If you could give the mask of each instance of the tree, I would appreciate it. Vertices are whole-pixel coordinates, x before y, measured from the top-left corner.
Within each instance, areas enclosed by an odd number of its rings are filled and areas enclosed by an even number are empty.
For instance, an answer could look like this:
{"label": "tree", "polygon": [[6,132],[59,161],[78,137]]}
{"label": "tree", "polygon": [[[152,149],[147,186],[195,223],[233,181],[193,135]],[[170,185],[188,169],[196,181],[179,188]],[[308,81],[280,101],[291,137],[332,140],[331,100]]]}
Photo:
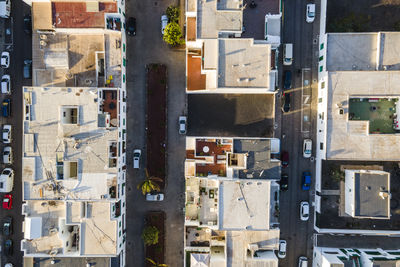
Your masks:
{"label": "tree", "polygon": [[147,169],[145,169],[146,179],[138,184],[137,187],[137,189],[141,190],[143,195],[147,195],[145,194],[150,193],[153,191],[160,191],[160,187],[156,182],[156,181],[161,182],[162,180],[161,178],[153,176],[150,177],[148,173]]}
{"label": "tree", "polygon": [[148,226],[144,228],[144,229],[141,236],[146,246],[153,245],[157,244],[158,242],[159,234],[159,230],[154,226]]}
{"label": "tree", "polygon": [[164,33],[163,40],[167,43],[173,46],[184,44],[184,40],[182,40],[182,35],[180,26],[175,22],[171,22],[169,23],[168,23],[164,31]]}
{"label": "tree", "polygon": [[149,258],[146,258],[146,260],[150,262],[153,266],[154,267],[168,267],[168,265],[166,264],[162,264],[158,263],[153,260]]}
{"label": "tree", "polygon": [[180,11],[179,7],[171,5],[172,6],[168,6],[166,10],[166,14],[168,18],[169,22],[174,22],[178,23],[180,15]]}

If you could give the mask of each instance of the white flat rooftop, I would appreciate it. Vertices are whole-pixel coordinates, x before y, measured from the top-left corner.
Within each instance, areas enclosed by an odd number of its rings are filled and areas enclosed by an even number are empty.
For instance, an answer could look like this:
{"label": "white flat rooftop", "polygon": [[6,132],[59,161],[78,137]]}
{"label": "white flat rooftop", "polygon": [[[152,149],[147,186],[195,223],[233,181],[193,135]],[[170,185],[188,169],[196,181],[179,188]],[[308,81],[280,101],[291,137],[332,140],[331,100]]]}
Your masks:
{"label": "white flat rooftop", "polygon": [[[48,88],[31,87],[24,88],[25,96],[31,99],[30,112],[30,120],[24,121],[24,143],[23,166],[24,199],[51,199],[61,197],[68,199],[79,199],[84,200],[109,198],[109,188],[116,185],[117,169],[110,158],[117,158],[118,128],[99,127],[99,120],[98,96],[96,88],[60,88],[54,87]],[[75,111],[76,123],[66,123],[62,120],[68,117],[73,108]],[[58,184],[58,191],[53,187]],[[110,146],[115,143],[115,147]]]}
{"label": "white flat rooftop", "polygon": [[[268,231],[228,231],[226,235],[227,249],[228,255],[227,253],[228,265],[226,266],[239,267],[245,266],[250,267],[278,267],[278,259],[275,255],[273,251],[278,249],[280,232],[279,230],[270,230]],[[257,245],[259,250],[270,252],[265,257],[261,258],[252,258],[247,255],[247,250],[249,247],[249,245]]]}
{"label": "white flat rooftop", "polygon": [[265,89],[270,87],[270,82],[269,75],[271,67],[271,45],[267,44],[254,44],[254,39],[242,39],[229,38],[225,39],[219,39],[218,82],[218,87],[223,88],[231,87],[248,88],[256,88]]}
{"label": "white flat rooftop", "polygon": [[[22,248],[25,252],[25,256],[44,256],[48,255],[49,251],[57,251],[57,255],[69,256],[90,255],[116,255],[116,246],[117,224],[115,220],[111,220],[110,207],[110,202],[75,202],[53,201],[29,201],[23,207],[23,213],[33,219],[41,217],[40,224],[38,220],[31,220],[36,224],[31,226],[25,221],[25,239],[22,244]],[[32,237],[31,229],[35,229],[35,234],[40,232],[41,236],[36,238]],[[84,209],[85,214],[81,213]],[[28,225],[31,228],[27,229]],[[27,234],[31,235],[28,238]]]}
{"label": "white flat rooftop", "polygon": [[243,181],[224,181],[220,183],[219,201],[220,205],[219,216],[219,225],[221,230],[269,230],[270,226],[270,181],[252,180],[247,180]]}
{"label": "white flat rooftop", "polygon": [[[400,159],[400,151],[397,146],[400,142],[400,134],[370,134],[368,130],[368,121],[348,121],[349,97],[356,96],[362,96],[371,98],[389,96],[391,97],[400,96],[400,71],[342,71],[340,72],[328,72],[328,88],[327,126],[326,155],[327,159],[354,160],[375,160],[396,161]],[[343,114],[340,114],[340,109],[343,109]]]}
{"label": "white flat rooftop", "polygon": [[362,70],[367,71],[388,69],[386,70],[400,70],[400,54],[397,49],[400,42],[400,32],[380,32],[376,33],[329,33],[327,36],[327,71],[341,71]]}
{"label": "white flat rooftop", "polygon": [[217,38],[219,32],[242,32],[243,14],[241,9],[242,1],[224,0],[220,1],[214,0],[198,0],[197,5],[197,35],[198,39]]}

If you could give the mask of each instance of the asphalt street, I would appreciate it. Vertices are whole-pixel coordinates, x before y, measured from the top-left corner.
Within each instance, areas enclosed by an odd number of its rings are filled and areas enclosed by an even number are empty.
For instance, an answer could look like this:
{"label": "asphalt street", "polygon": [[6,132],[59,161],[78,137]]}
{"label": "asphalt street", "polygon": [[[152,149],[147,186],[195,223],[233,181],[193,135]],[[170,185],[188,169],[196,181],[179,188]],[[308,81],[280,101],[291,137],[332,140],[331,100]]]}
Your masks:
{"label": "asphalt street", "polygon": [[[165,14],[166,7],[173,4],[178,5],[178,1],[170,0],[162,1],[127,1],[127,17],[136,17],[137,23],[137,34],[133,37],[128,36],[127,51],[127,131],[129,132],[127,146],[127,170],[128,174],[127,185],[127,252],[127,266],[144,267],[144,246],[140,236],[144,225],[144,214],[149,211],[163,210],[166,214],[165,228],[166,232],[166,252],[165,263],[169,266],[183,266],[183,236],[184,179],[185,137],[178,134],[178,116],[186,113],[185,72],[185,51],[172,49],[163,42],[161,32],[161,15]],[[140,191],[136,189],[136,185],[144,179],[144,167],[146,163],[145,115],[146,106],[145,66],[151,63],[159,63],[167,65],[167,161],[167,183],[164,191],[165,199],[161,202],[146,202]],[[132,153],[135,148],[142,148],[141,165],[141,170],[133,170],[132,165]]]}
{"label": "asphalt street", "polygon": [[[10,68],[0,70],[1,75],[8,74],[11,76],[11,88],[12,92],[11,97],[11,117],[8,118],[0,117],[1,124],[12,124],[12,141],[11,146],[13,150],[13,163],[11,167],[14,169],[14,188],[11,194],[13,195],[13,208],[9,210],[0,209],[0,215],[1,219],[7,216],[13,217],[13,233],[10,237],[13,242],[13,253],[12,257],[5,257],[2,251],[2,264],[10,262],[17,266],[22,266],[22,261],[23,255],[20,248],[20,240],[23,238],[22,227],[23,216],[21,215],[22,195],[22,187],[21,178],[22,164],[21,160],[22,154],[22,118],[23,114],[22,103],[22,87],[31,85],[31,80],[23,79],[23,63],[24,59],[31,59],[32,51],[31,40],[31,36],[24,33],[23,28],[23,18],[25,14],[30,13],[30,6],[26,5],[22,0],[12,1],[11,14],[12,18],[8,19],[0,18],[2,25],[12,25],[12,36],[13,46],[5,45],[4,42],[6,35],[4,27],[0,29],[1,48],[2,52],[6,50],[10,52]],[[1,101],[6,97],[1,94],[0,99]],[[2,246],[5,239],[2,235]],[[2,144],[0,149],[2,150],[4,145]],[[3,163],[2,168],[6,167]],[[3,198],[2,194],[0,197]]]}
{"label": "asphalt street", "polygon": [[[281,172],[289,174],[289,190],[280,194],[280,222],[281,238],[287,241],[287,257],[279,262],[281,267],[297,266],[299,256],[306,256],[309,260],[309,267],[312,263],[313,227],[314,220],[313,215],[314,210],[313,206],[314,180],[310,191],[302,191],[301,186],[301,176],[304,171],[311,171],[313,179],[315,166],[311,160],[302,157],[302,146],[304,138],[311,138],[315,142],[315,134],[314,130],[316,118],[316,108],[317,94],[317,85],[316,81],[317,73],[315,62],[314,52],[318,45],[313,42],[318,31],[319,14],[317,14],[314,23],[306,23],[305,18],[307,0],[297,0],[295,1],[283,1],[284,6],[282,43],[293,43],[293,65],[280,67],[281,76],[285,70],[292,70],[292,89],[291,108],[290,112],[282,114],[277,122],[281,125],[282,150],[289,151],[289,166]],[[309,201],[311,209],[310,219],[306,222],[300,221],[300,201]],[[305,93],[306,87],[304,87],[305,79],[311,84],[311,89]],[[304,122],[304,114],[309,114],[308,122]],[[312,96],[307,100],[303,97],[306,93]],[[313,141],[313,156],[317,145]],[[319,3],[316,2],[316,10],[319,11]],[[308,105],[312,110],[307,110]],[[305,123],[309,127],[304,127]]]}

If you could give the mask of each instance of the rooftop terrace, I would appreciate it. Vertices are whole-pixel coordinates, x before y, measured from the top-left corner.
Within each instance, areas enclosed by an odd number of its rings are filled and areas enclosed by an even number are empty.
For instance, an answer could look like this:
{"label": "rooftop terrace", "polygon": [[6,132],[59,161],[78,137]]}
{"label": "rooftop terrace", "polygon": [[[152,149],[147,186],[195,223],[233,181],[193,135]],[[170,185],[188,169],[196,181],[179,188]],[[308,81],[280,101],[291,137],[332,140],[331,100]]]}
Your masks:
{"label": "rooftop terrace", "polygon": [[61,33],[57,32],[56,34],[40,34],[34,33],[32,37],[33,49],[33,84],[36,86],[43,86],[48,87],[52,86],[65,87],[73,86],[78,87],[121,87],[121,64],[122,60],[121,41],[121,34],[117,32],[99,33],[84,33],[80,34],[72,33]]}
{"label": "rooftop terrace", "polygon": [[[44,256],[49,254],[53,256],[60,255],[68,256],[89,255],[111,255],[116,253],[116,233],[117,225],[116,221],[111,220],[110,207],[110,202],[75,202],[53,201],[28,201],[23,207],[23,212],[26,217],[25,221],[24,238],[22,248],[25,252],[25,256],[33,255],[37,256],[41,255]],[[84,216],[81,215],[82,205],[85,205],[85,212]],[[31,224],[28,222],[32,219],[37,221]],[[40,220],[35,219],[40,217]]]}
{"label": "rooftop terrace", "polygon": [[396,108],[400,103],[398,105],[398,98],[349,98],[349,120],[368,121],[369,123],[368,128],[370,134],[391,134],[396,133],[394,126],[394,120],[397,116]]}

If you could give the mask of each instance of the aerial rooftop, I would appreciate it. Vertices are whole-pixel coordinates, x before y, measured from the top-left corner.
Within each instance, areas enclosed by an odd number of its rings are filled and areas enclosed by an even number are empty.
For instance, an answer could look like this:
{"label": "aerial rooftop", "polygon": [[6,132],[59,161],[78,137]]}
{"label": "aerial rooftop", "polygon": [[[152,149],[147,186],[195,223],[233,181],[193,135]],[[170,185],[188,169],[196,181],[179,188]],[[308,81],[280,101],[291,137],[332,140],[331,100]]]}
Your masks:
{"label": "aerial rooftop", "polygon": [[33,255],[37,256],[40,255],[45,256],[50,254],[52,256],[60,255],[69,256],[92,255],[116,255],[116,246],[117,222],[111,219],[113,215],[112,216],[109,202],[83,202],[43,201],[39,200],[37,201],[29,201],[23,205],[23,214],[25,215],[24,232],[24,239],[22,242],[22,249],[25,253],[25,256]]}
{"label": "aerial rooftop", "polygon": [[364,160],[396,160],[400,159],[400,150],[397,149],[397,145],[400,141],[400,135],[398,130],[394,129],[398,120],[397,115],[400,111],[399,103],[400,93],[400,71],[337,71],[335,72],[328,72],[327,96],[328,100],[327,107],[327,138],[326,143],[327,159],[345,159],[349,160],[353,159]]}
{"label": "aerial rooftop", "polygon": [[347,214],[353,217],[365,218],[390,219],[390,174],[382,171],[362,170],[345,170],[346,188],[345,196],[346,200],[345,207]]}
{"label": "aerial rooftop", "polygon": [[280,143],[278,139],[269,139],[257,138],[253,139],[239,138],[204,138],[188,137],[186,143],[186,176],[209,177],[221,177],[249,179],[280,179],[280,168],[279,151]]}
{"label": "aerial rooftop", "polygon": [[72,2],[53,1],[55,2],[32,2],[33,26],[33,30],[50,30],[54,28],[111,28],[109,29],[121,28],[121,22],[118,18],[114,19],[107,17],[107,14],[118,12],[117,7],[117,2],[113,1],[100,1]]}
{"label": "aerial rooftop", "polygon": [[57,32],[54,34],[33,33],[32,37],[33,47],[33,85],[48,87],[52,86],[65,87],[121,87],[121,64],[122,60],[121,41],[121,33],[111,31],[106,33],[75,33]]}
{"label": "aerial rooftop", "polygon": [[329,33],[327,36],[327,71],[357,71],[394,70],[400,70],[400,55],[396,49],[397,46],[400,41],[400,32],[380,32],[376,33]]}
{"label": "aerial rooftop", "polygon": [[243,5],[242,0],[237,1],[227,0],[209,0],[207,1],[197,0],[197,34],[199,39],[217,38],[219,32],[235,32],[242,33],[243,13],[241,9]]}
{"label": "aerial rooftop", "polygon": [[118,105],[114,103],[120,98],[118,90],[109,89],[105,90],[94,88],[58,88],[25,87],[24,92],[24,100],[27,107],[24,121],[23,152],[23,168],[24,200],[31,199],[57,199],[61,197],[68,199],[80,199],[84,200],[97,199],[115,199],[116,190],[118,146],[118,128],[113,126],[118,126]]}
{"label": "aerial rooftop", "polygon": [[270,206],[272,206],[271,201],[271,181],[257,181],[225,181],[221,182],[220,191],[220,208],[219,213],[220,223],[220,229],[227,230],[270,230]]}
{"label": "aerial rooftop", "polygon": [[254,44],[254,40],[250,39],[230,39],[219,39],[218,66],[218,87],[221,88],[229,87],[240,88],[257,88],[264,89],[273,87],[274,84],[270,84],[274,79],[270,82],[271,56],[271,45],[267,44]]}

